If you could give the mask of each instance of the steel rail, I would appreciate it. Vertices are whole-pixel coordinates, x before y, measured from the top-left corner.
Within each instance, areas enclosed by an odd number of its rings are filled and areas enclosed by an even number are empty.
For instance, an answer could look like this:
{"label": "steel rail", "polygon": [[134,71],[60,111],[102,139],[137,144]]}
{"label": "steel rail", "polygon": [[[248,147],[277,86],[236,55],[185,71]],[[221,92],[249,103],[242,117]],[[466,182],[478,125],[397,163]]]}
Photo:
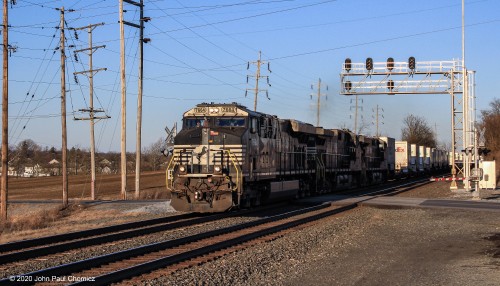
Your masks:
{"label": "steel rail", "polygon": [[[316,206],[299,209],[282,214],[262,218],[255,221],[248,222],[220,229],[210,231],[177,239],[156,243],[117,252],[62,265],[49,268],[20,275],[15,275],[10,277],[30,276],[34,278],[43,277],[62,276],[92,268],[98,267],[105,264],[138,256],[153,252],[162,250],[198,241],[199,240],[225,234],[244,229],[306,213],[323,209],[329,207],[330,203],[327,203]],[[7,278],[0,280],[0,285],[20,285],[26,282],[20,282]],[[96,283],[95,280],[92,284]],[[34,281],[37,279],[31,279]]]}
{"label": "steel rail", "polygon": [[52,244],[77,239],[94,236],[102,234],[116,232],[131,229],[152,225],[172,222],[177,220],[193,218],[193,217],[200,216],[192,213],[185,214],[159,218],[143,221],[131,222],[127,223],[80,231],[49,236],[44,237],[12,242],[3,244],[0,244],[0,253],[24,249],[30,247],[34,247],[46,244]]}
{"label": "steel rail", "polygon": [[134,229],[102,235],[98,235],[79,240],[75,240],[58,244],[53,244],[36,248],[33,248],[16,252],[12,252],[0,255],[0,264],[15,262],[28,259],[62,252],[75,249],[126,239],[158,232],[171,230],[221,219],[236,215],[236,213],[227,214],[225,213],[190,219],[152,226],[138,229]]}
{"label": "steel rail", "polygon": [[[179,254],[166,257],[151,261],[127,268],[112,272],[96,277],[94,282],[85,281],[69,284],[72,285],[108,285],[112,283],[118,282],[149,272],[203,255],[237,245],[268,235],[272,234],[307,223],[356,208],[358,204],[352,204],[299,219],[279,225],[270,227],[259,231],[257,231],[234,238]],[[327,204],[327,206],[331,206],[331,204]]]}

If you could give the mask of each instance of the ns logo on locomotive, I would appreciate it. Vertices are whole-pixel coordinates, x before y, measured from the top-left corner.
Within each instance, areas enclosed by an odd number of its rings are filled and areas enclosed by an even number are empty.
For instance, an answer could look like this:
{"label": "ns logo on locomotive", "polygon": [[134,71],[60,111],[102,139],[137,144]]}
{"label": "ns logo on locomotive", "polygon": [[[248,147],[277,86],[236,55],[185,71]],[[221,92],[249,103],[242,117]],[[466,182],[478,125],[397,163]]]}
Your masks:
{"label": "ns logo on locomotive", "polygon": [[269,201],[295,198],[312,194],[382,182],[394,172],[394,138],[375,138],[355,134],[347,130],[326,129],[291,119],[280,119],[273,115],[252,111],[236,103],[224,104],[202,103],[184,113],[182,129],[174,139],[174,149],[167,167],[167,188],[171,193],[171,205],[178,211],[212,212],[221,212],[236,208],[255,206]]}

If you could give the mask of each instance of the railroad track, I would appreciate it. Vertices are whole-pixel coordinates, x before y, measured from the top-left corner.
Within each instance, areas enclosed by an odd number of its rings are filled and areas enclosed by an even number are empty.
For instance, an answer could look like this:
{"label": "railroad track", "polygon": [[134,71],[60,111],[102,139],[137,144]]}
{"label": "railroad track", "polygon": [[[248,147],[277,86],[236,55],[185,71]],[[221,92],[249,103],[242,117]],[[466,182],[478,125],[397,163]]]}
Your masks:
{"label": "railroad track", "polygon": [[[330,202],[318,206],[308,207],[239,224],[177,239],[160,242],[62,265],[1,280],[0,285],[23,284],[27,282],[31,284],[38,282],[49,285],[60,284],[62,285],[75,282],[84,285],[105,285],[130,279],[161,269],[162,274],[170,273],[179,269],[202,263],[231,252],[273,237],[280,236],[282,233],[315,221],[356,208],[358,203],[342,206],[332,206]],[[414,188],[414,183],[406,183],[406,184],[377,191],[381,194],[388,195]],[[66,280],[63,281],[53,281],[54,277]],[[154,273],[148,277],[160,274]],[[420,182],[419,185],[427,182]]]}
{"label": "railroad track", "polygon": [[168,231],[205,223],[211,222],[222,219],[259,211],[255,209],[253,210],[245,210],[241,212],[236,212],[216,214],[211,215],[190,213],[142,221],[128,223],[99,228],[51,236],[8,243],[0,245],[0,265],[36,258],[53,254],[62,253],[70,250],[74,250],[91,246],[103,244],[160,232]]}

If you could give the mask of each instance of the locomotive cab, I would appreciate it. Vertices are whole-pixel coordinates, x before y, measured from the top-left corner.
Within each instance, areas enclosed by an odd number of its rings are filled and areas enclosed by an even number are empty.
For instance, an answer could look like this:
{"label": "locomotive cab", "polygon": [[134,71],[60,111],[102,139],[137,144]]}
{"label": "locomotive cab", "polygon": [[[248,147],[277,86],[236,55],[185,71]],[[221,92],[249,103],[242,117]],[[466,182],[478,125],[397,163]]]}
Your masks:
{"label": "locomotive cab", "polygon": [[200,104],[183,115],[183,127],[174,140],[174,152],[167,169],[167,187],[171,192],[171,204],[176,210],[185,211],[210,212],[219,212],[227,210],[239,204],[243,177],[242,170],[242,165],[245,147],[242,143],[245,136],[249,131],[249,120],[248,113],[235,104]]}

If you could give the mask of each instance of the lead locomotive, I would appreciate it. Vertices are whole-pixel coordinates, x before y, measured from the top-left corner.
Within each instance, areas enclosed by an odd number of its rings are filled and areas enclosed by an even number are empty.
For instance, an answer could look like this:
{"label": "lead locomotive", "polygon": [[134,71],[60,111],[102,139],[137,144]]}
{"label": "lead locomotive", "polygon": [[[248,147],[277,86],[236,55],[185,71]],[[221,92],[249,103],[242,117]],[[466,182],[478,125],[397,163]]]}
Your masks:
{"label": "lead locomotive", "polygon": [[171,204],[177,211],[220,212],[235,208],[254,206],[268,201],[300,197],[311,194],[381,182],[394,170],[394,159],[388,161],[385,154],[389,143],[394,149],[394,139],[388,138],[380,139],[356,135],[348,130],[328,130],[290,119],[280,119],[275,116],[252,111],[236,103],[226,104],[202,103],[184,113],[182,130],[175,136],[173,153],[167,167],[167,188],[171,193]]}

